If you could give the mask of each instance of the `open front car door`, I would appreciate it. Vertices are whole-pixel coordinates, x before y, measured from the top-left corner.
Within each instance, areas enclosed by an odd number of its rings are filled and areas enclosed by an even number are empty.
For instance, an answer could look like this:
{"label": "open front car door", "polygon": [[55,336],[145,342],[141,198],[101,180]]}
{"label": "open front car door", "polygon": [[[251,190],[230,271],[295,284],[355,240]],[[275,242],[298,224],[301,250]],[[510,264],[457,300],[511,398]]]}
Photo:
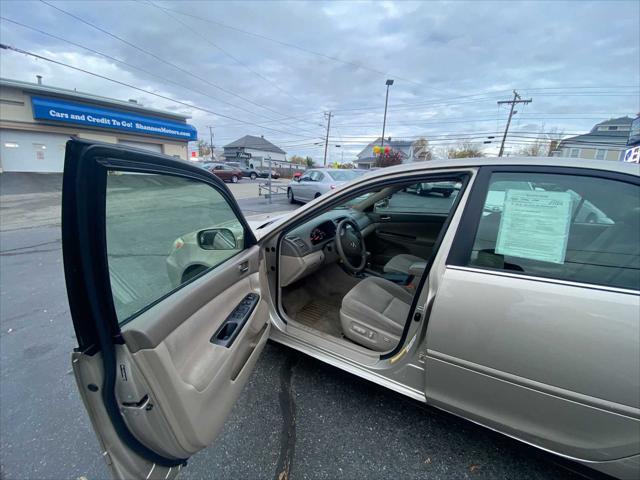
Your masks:
{"label": "open front car door", "polygon": [[127,147],[72,140],[67,144],[63,185],[62,226],[64,266],[69,302],[78,344],[71,357],[77,385],[114,478],[166,479],[175,476],[190,456],[209,445],[215,439],[255,365],[269,334],[268,308],[261,291],[260,250],[238,206],[223,182],[203,169],[163,156]]}

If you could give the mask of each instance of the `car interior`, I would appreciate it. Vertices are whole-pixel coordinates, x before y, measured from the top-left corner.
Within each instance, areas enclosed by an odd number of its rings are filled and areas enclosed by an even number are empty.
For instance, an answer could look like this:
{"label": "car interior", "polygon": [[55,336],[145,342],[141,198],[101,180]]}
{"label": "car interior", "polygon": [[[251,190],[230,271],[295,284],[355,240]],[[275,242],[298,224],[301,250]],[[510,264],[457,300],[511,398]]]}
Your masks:
{"label": "car interior", "polygon": [[281,310],[287,321],[304,326],[316,333],[376,352],[386,352],[395,348],[400,340],[417,286],[426,269],[462,184],[457,180],[452,182],[437,181],[420,184],[391,186],[366,193],[289,230],[283,237],[280,248],[279,285],[281,289]]}

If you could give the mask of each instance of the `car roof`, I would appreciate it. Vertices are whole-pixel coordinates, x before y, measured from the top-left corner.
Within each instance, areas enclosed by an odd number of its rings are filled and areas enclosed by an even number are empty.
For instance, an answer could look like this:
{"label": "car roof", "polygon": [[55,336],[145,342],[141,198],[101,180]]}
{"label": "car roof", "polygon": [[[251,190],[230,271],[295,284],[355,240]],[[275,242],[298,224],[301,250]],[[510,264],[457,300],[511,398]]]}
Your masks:
{"label": "car roof", "polygon": [[564,157],[483,157],[479,158],[469,158],[425,161],[380,168],[367,175],[368,179],[380,176],[385,176],[391,173],[399,173],[420,170],[428,171],[438,169],[490,166],[531,166],[566,167],[616,172],[640,176],[640,165],[618,161],[588,160]]}

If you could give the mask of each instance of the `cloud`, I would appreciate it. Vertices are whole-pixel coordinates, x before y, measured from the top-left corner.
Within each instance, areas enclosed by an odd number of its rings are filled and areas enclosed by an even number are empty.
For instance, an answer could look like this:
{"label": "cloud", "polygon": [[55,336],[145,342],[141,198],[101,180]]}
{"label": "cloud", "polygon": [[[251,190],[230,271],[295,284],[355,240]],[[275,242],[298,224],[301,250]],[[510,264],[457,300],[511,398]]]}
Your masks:
{"label": "cloud", "polygon": [[[617,2],[614,9],[605,2],[582,3],[494,2],[383,2],[154,2],[172,11],[168,14],[146,2],[54,1],[56,5],[124,39],[125,43],[41,3],[4,1],[1,14],[129,63],[134,68],[7,22],[2,22],[2,42],[36,52],[232,118],[223,118],[25,56],[3,52],[0,63],[3,77],[33,81],[36,74],[43,74],[45,83],[121,99],[135,98],[145,105],[187,113],[203,136],[208,139],[208,125],[213,125],[217,142],[222,145],[246,134],[263,135],[292,153],[322,157],[321,141],[324,134],[324,111],[334,110],[331,144],[341,144],[346,159],[353,157],[367,140],[381,135],[386,78],[396,79],[390,91],[387,134],[397,138],[423,136],[434,138],[501,131],[506,120],[506,111],[497,107],[496,100],[509,98],[514,87],[534,101],[522,111],[517,129],[542,124],[569,132],[587,131],[601,117],[636,114],[640,107],[637,88],[616,88],[640,84],[640,35],[636,25],[640,10],[638,2]],[[597,91],[575,87],[600,87]]]}

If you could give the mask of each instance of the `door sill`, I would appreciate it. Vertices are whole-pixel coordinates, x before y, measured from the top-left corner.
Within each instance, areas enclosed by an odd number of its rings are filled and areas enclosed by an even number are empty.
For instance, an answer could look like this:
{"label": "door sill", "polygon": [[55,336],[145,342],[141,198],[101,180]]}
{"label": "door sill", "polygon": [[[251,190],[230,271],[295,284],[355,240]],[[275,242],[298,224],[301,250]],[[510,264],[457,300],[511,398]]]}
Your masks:
{"label": "door sill", "polygon": [[[426,397],[424,392],[407,386],[399,382],[390,379],[378,373],[374,370],[376,367],[381,370],[381,373],[386,371],[387,361],[380,361],[379,355],[375,355],[375,362],[368,364],[361,362],[357,362],[336,353],[334,349],[328,350],[318,345],[318,343],[323,343],[328,341],[315,342],[311,343],[299,337],[296,337],[275,327],[271,329],[270,335],[270,339],[276,342],[301,352],[330,365],[401,394],[418,401],[422,403],[426,403]],[[371,355],[368,355],[367,359],[371,359]],[[423,369],[420,374],[423,376]]]}

